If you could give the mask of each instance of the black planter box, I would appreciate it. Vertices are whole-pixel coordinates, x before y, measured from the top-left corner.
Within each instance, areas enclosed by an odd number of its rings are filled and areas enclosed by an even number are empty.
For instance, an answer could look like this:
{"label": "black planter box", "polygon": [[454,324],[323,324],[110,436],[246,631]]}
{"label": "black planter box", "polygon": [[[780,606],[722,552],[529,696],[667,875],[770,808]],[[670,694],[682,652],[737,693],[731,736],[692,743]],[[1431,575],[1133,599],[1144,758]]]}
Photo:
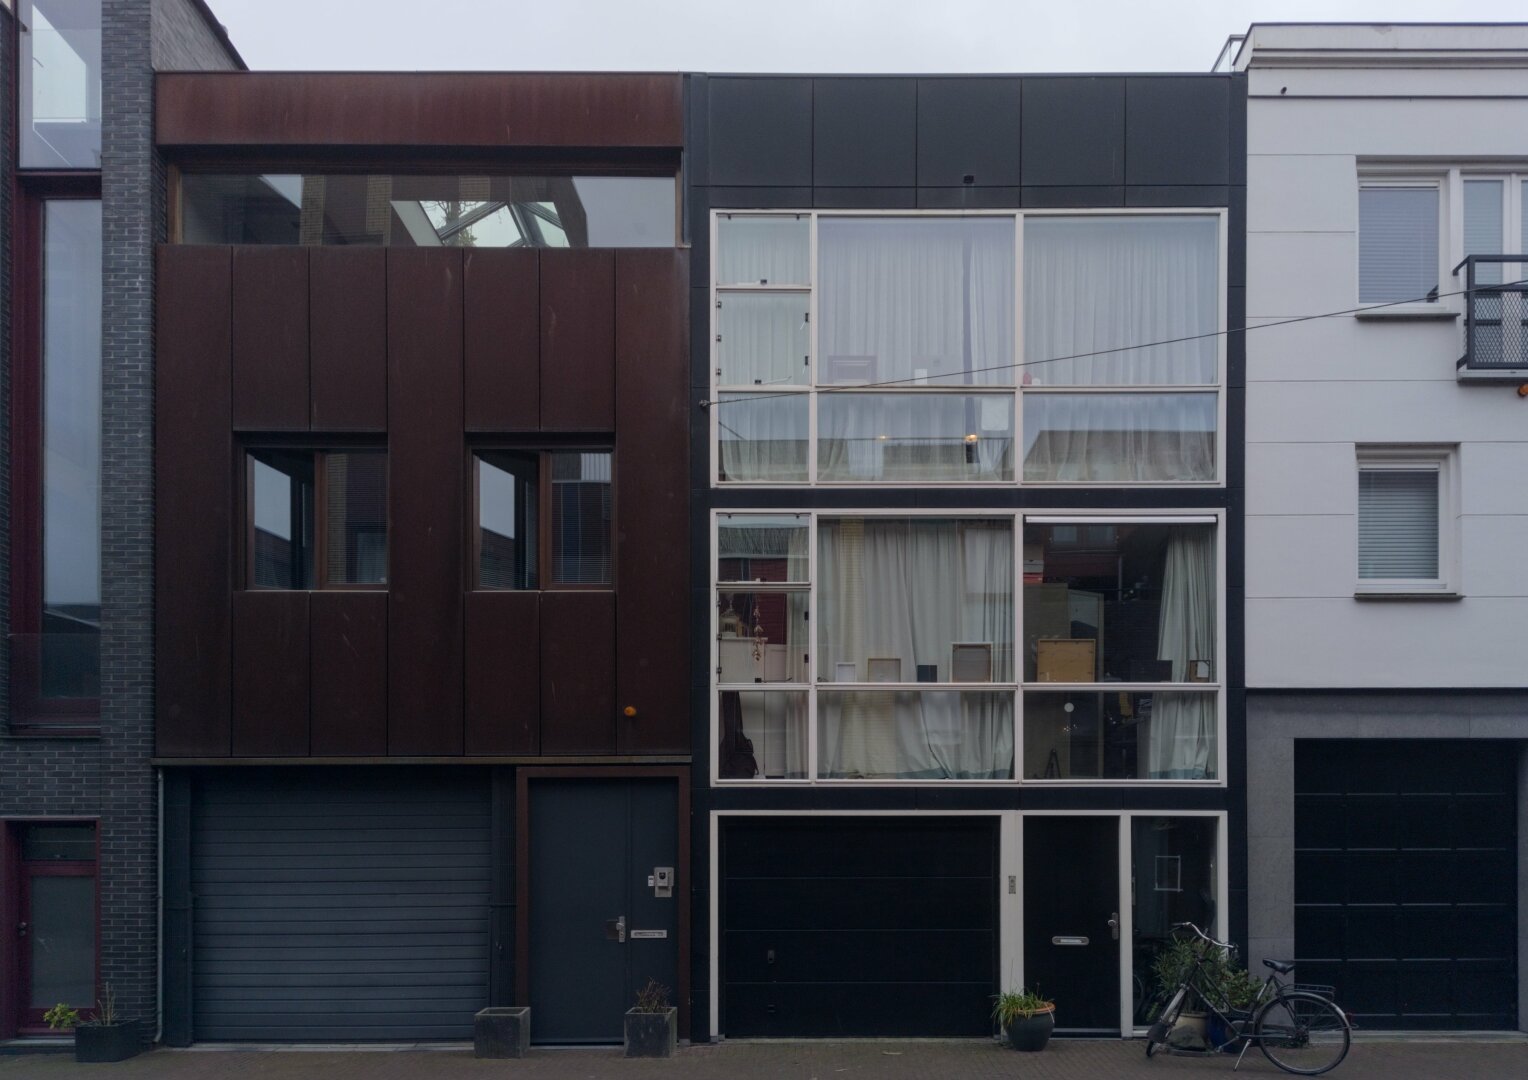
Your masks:
{"label": "black planter box", "polygon": [[136,1056],[142,1049],[139,1020],[130,1020],[110,1025],[80,1024],[74,1031],[76,1061],[84,1063],[105,1063],[122,1061]]}
{"label": "black planter box", "polygon": [[476,1058],[524,1058],[528,1052],[530,1028],[530,1007],[488,1007],[475,1014],[474,1025],[474,1049]]}
{"label": "black planter box", "polygon": [[669,1057],[674,1054],[677,1044],[677,1009],[672,1007],[661,1013],[647,1013],[630,1010],[625,1014],[625,1057]]}

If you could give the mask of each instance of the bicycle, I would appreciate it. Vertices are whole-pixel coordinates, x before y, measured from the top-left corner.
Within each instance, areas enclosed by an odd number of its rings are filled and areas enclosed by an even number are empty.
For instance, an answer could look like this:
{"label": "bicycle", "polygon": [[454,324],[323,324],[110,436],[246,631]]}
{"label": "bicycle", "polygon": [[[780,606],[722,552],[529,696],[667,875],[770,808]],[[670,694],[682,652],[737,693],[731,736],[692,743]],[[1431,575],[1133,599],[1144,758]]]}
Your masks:
{"label": "bicycle", "polygon": [[[1280,982],[1278,976],[1292,973],[1293,962],[1264,959],[1270,973],[1250,1004],[1237,1009],[1216,986],[1206,984],[1200,973],[1206,954],[1199,949],[1194,962],[1148,1031],[1145,1052],[1149,1059],[1160,1049],[1172,1053],[1206,1056],[1241,1047],[1234,1067],[1238,1069],[1248,1049],[1255,1043],[1270,1062],[1285,1072],[1310,1076],[1326,1073],[1341,1063],[1350,1048],[1352,1026],[1342,1009],[1335,1004],[1333,987]],[[1222,1042],[1204,1049],[1173,1048],[1167,1041],[1191,999],[1197,999],[1218,1021],[1222,1032],[1230,1034]],[[1192,923],[1177,923],[1172,929],[1190,931],[1207,945],[1234,955],[1235,945],[1215,940]]]}

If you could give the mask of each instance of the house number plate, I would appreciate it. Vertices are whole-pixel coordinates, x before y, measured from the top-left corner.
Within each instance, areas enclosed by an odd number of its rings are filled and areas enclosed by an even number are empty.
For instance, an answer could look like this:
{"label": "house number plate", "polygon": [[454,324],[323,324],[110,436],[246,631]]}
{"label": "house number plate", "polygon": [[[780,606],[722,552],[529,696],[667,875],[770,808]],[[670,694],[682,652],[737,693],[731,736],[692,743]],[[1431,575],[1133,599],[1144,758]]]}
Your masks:
{"label": "house number plate", "polygon": [[[1089,938],[1085,936],[1053,936],[1052,941],[1053,945],[1062,946],[1087,946],[1089,943]],[[633,932],[633,936],[639,935],[641,931]]]}
{"label": "house number plate", "polygon": [[630,939],[666,939],[668,936],[668,931],[664,929],[649,930],[635,929],[629,932]]}

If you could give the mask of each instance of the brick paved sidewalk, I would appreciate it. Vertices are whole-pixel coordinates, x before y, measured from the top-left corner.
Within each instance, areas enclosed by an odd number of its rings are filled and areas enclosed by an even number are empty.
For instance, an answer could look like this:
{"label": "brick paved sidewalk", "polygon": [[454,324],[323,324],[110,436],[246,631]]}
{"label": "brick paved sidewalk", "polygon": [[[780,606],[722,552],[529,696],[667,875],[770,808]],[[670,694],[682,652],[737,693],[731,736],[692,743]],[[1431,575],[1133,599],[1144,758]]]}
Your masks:
{"label": "brick paved sidewalk", "polygon": [[[0,1080],[71,1080],[88,1077],[98,1080],[424,1080],[525,1076],[574,1080],[888,1080],[952,1080],[1019,1077],[1028,1080],[1180,1080],[1184,1078],[1284,1076],[1254,1050],[1246,1058],[1239,1073],[1230,1072],[1234,1059],[1144,1058],[1142,1042],[1056,1040],[1041,1054],[1020,1054],[986,1041],[825,1042],[733,1042],[682,1049],[669,1061],[626,1061],[617,1050],[541,1050],[520,1061],[477,1061],[468,1050],[253,1051],[223,1050],[157,1051],[118,1065],[76,1065],[68,1055],[0,1056]],[[1333,1076],[1341,1080],[1521,1080],[1528,1077],[1528,1039],[1511,1041],[1359,1041]]]}

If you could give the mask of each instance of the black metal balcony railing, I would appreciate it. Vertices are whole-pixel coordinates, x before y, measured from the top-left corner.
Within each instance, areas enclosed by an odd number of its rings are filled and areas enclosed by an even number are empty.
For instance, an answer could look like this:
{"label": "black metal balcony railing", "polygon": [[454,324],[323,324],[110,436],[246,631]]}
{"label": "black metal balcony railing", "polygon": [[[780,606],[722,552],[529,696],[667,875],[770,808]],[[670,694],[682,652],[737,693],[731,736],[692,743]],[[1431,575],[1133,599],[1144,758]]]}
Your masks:
{"label": "black metal balcony railing", "polygon": [[1456,276],[1464,269],[1465,305],[1465,351],[1457,366],[1463,375],[1521,378],[1528,370],[1528,279],[1528,255],[1469,255],[1453,270]]}

